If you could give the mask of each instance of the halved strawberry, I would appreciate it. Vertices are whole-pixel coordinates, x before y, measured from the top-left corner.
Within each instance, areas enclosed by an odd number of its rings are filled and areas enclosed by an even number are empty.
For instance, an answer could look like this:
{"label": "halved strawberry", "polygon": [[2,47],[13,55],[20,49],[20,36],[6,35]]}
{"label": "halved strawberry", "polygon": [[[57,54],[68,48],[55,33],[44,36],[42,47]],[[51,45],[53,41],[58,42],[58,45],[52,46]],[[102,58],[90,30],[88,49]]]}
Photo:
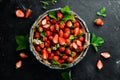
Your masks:
{"label": "halved strawberry", "polygon": [[73,48],[75,49],[79,48],[78,47],[76,43],[72,43]]}
{"label": "halved strawberry", "polygon": [[58,42],[58,34],[55,34],[53,38],[53,42],[57,44]]}
{"label": "halved strawberry", "polygon": [[80,34],[80,30],[77,26],[73,31],[75,36],[78,36],[79,32]]}
{"label": "halved strawberry", "polygon": [[50,26],[50,24],[47,24],[43,25],[43,28],[49,28]]}
{"label": "halved strawberry", "polygon": [[97,65],[97,67],[100,71],[103,67],[103,64],[101,60],[98,60]]}
{"label": "halved strawberry", "polygon": [[65,51],[65,47],[60,47],[59,50],[60,52],[64,52]]}
{"label": "halved strawberry", "polygon": [[59,32],[59,36],[62,37],[63,37],[63,31],[61,29]]}
{"label": "halved strawberry", "polygon": [[101,55],[102,57],[106,58],[106,59],[111,57],[110,53],[108,52],[102,52]]}
{"label": "halved strawberry", "polygon": [[21,59],[20,61],[16,62],[16,69],[21,68],[22,64],[22,63]]}
{"label": "halved strawberry", "polygon": [[61,19],[63,18],[63,14],[61,12],[57,12],[57,16],[60,20]]}
{"label": "halved strawberry", "polygon": [[42,51],[42,58],[44,59],[48,59],[48,53],[45,47]]}
{"label": "halved strawberry", "polygon": [[96,25],[100,26],[104,25],[104,23],[102,19],[100,18],[96,18],[98,19],[94,19],[96,20],[94,21]]}
{"label": "halved strawberry", "polygon": [[72,27],[73,25],[71,21],[67,21],[66,24],[67,27]]}
{"label": "halved strawberry", "polygon": [[66,44],[66,42],[64,38],[59,37],[59,44],[62,45]]}
{"label": "halved strawberry", "polygon": [[46,18],[44,18],[41,22],[42,25],[45,25],[47,22]]}
{"label": "halved strawberry", "polygon": [[52,25],[51,24],[50,29],[53,33],[55,31],[55,27],[56,26]]}
{"label": "halved strawberry", "polygon": [[78,46],[82,46],[82,42],[78,40],[76,42]]}
{"label": "halved strawberry", "polygon": [[29,56],[27,55],[26,54],[22,52],[21,54],[20,52],[19,56],[22,58],[27,58]]}
{"label": "halved strawberry", "polygon": [[35,32],[35,38],[40,39],[40,33],[39,32]]}
{"label": "halved strawberry", "polygon": [[24,18],[25,15],[23,11],[19,9],[17,10],[16,11],[16,16],[20,18]]}

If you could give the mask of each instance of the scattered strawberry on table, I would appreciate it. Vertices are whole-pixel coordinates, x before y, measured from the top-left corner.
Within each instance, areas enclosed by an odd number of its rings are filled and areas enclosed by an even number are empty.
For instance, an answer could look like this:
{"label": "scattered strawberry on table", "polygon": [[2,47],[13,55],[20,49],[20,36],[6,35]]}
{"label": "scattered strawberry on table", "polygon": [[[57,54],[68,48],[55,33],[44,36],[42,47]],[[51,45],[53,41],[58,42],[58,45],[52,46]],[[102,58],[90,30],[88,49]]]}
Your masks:
{"label": "scattered strawberry on table", "polygon": [[[41,58],[48,61],[51,64],[56,65],[60,65],[73,63],[77,56],[78,57],[84,49],[85,39],[85,35],[83,30],[84,30],[80,22],[75,15],[71,14],[70,10],[68,6],[65,7],[60,10],[56,11],[54,11],[50,12],[44,16],[40,21],[39,19],[38,26],[37,24],[34,28],[33,39],[33,43],[35,50],[39,53]],[[67,10],[64,9],[68,8],[67,9]],[[67,17],[66,15],[67,13]]]}
{"label": "scattered strawberry on table", "polygon": [[99,26],[103,26],[104,24],[103,20],[100,18],[96,18],[98,19],[95,19],[94,23]]}

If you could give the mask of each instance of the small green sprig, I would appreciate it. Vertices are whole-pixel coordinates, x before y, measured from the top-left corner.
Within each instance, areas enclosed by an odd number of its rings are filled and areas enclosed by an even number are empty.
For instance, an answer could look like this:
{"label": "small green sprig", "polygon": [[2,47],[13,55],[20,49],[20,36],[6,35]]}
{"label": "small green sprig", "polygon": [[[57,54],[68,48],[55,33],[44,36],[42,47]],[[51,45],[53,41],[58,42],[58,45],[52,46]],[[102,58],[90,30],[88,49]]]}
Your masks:
{"label": "small green sprig", "polygon": [[62,72],[61,75],[64,80],[72,80],[71,75],[71,71],[64,71],[66,72]]}
{"label": "small green sprig", "polygon": [[103,7],[97,12],[97,15],[101,16],[106,17],[106,9],[107,8]]}

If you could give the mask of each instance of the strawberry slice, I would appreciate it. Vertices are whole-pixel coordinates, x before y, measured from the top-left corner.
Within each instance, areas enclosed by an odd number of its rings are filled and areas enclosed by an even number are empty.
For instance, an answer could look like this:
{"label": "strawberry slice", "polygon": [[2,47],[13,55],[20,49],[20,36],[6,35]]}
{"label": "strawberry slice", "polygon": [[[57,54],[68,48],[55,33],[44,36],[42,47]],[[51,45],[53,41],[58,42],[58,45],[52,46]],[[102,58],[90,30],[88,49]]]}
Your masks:
{"label": "strawberry slice", "polygon": [[82,46],[82,42],[78,40],[76,41],[78,46]]}
{"label": "strawberry slice", "polygon": [[72,27],[72,25],[73,25],[71,21],[67,21],[66,24],[67,27]]}
{"label": "strawberry slice", "polygon": [[59,43],[60,45],[64,45],[66,41],[64,38],[59,37]]}
{"label": "strawberry slice", "polygon": [[17,10],[16,11],[16,16],[20,18],[24,18],[25,15],[23,11],[19,9]]}
{"label": "strawberry slice", "polygon": [[76,36],[80,33],[80,29],[78,27],[73,30],[75,31],[73,31],[75,36]]}
{"label": "strawberry slice", "polygon": [[106,59],[111,57],[110,53],[108,52],[102,52],[101,55],[102,57],[106,58]]}
{"label": "strawberry slice", "polygon": [[24,53],[22,51],[22,54],[21,52],[19,56],[22,58],[27,58],[28,56]]}
{"label": "strawberry slice", "polygon": [[97,67],[100,71],[103,67],[103,64],[101,60],[98,60],[97,65]]}
{"label": "strawberry slice", "polygon": [[55,34],[53,38],[53,42],[57,44],[58,42],[58,34]]}
{"label": "strawberry slice", "polygon": [[16,63],[16,69],[23,67],[22,66],[22,61],[21,60],[17,62]]}
{"label": "strawberry slice", "polygon": [[48,53],[45,47],[42,51],[42,58],[44,59],[48,59]]}
{"label": "strawberry slice", "polygon": [[62,37],[63,37],[63,31],[61,29],[59,32],[59,36]]}
{"label": "strawberry slice", "polygon": [[45,20],[44,18],[41,22],[42,25],[45,25],[47,22],[46,18]]}
{"label": "strawberry slice", "polygon": [[78,47],[76,43],[72,43],[73,48],[75,49],[79,48]]}

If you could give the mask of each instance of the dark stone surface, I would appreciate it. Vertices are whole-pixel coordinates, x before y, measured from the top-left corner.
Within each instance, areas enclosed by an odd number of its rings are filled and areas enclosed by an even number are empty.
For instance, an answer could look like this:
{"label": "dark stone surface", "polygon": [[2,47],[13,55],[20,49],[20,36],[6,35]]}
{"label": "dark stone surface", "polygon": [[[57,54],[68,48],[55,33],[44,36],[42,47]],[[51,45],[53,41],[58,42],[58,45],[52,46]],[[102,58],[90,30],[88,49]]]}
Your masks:
{"label": "dark stone surface", "polygon": [[[103,37],[105,41],[104,45],[100,47],[98,52],[95,52],[93,48],[91,46],[89,49],[87,53],[87,54],[83,60],[71,69],[72,73],[72,79],[75,80],[120,80],[120,29],[120,0],[58,0],[57,4],[48,6],[50,10],[51,9],[66,6],[64,5],[69,5],[71,9],[77,13],[86,23],[89,29],[90,33],[94,33],[99,36]],[[28,34],[30,29],[30,28],[39,15],[45,12],[47,10],[42,10],[41,7],[42,6],[39,0],[24,0],[24,4],[27,8],[31,8],[33,12],[29,19],[22,19],[16,18],[15,14],[14,13],[18,6],[15,1],[16,0],[0,0],[0,74],[0,80],[62,80],[60,73],[63,71],[57,70],[52,70],[39,63],[30,51],[28,50],[24,51],[28,54],[29,58],[25,59],[21,59],[19,56],[19,52],[15,52],[17,51],[15,50],[17,46],[15,40],[15,36],[17,35],[21,35]],[[106,7],[107,9],[107,17],[104,18],[96,15],[96,12],[102,7]],[[97,26],[93,24],[94,19],[99,17],[104,20],[104,24],[105,23],[103,27],[97,27]],[[101,57],[100,53],[105,51],[109,51],[110,52],[112,57],[111,58],[106,60]],[[104,64],[104,68],[100,71],[99,72],[96,68],[96,63],[98,59],[102,60]],[[15,64],[18,60],[22,60],[23,62],[23,67],[17,70],[15,68]]]}

